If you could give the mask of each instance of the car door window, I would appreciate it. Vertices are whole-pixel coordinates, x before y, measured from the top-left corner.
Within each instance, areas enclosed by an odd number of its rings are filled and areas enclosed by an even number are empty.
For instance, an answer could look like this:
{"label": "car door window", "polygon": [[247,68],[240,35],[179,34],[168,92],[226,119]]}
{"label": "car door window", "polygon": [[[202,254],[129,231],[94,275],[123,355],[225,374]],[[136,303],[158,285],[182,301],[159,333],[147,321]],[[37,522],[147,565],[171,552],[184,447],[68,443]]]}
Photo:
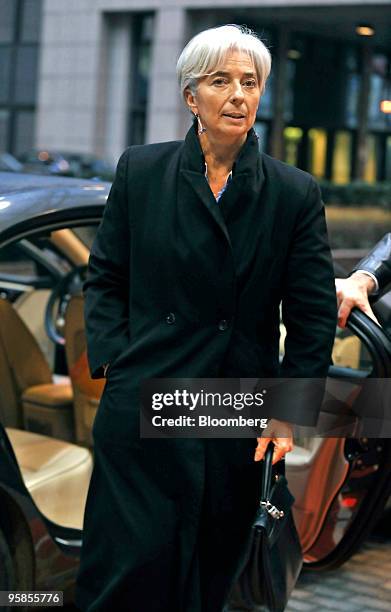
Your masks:
{"label": "car door window", "polygon": [[344,368],[350,368],[365,373],[371,372],[373,366],[372,359],[367,349],[360,339],[356,336],[348,329],[343,329],[338,328],[336,334],[333,347],[332,355],[332,359],[334,366]]}
{"label": "car door window", "polygon": [[[32,332],[48,360],[50,366],[54,372],[53,342],[48,339],[44,324],[45,309],[50,293],[56,285],[57,279],[78,266],[82,269],[87,264],[90,248],[97,230],[97,224],[89,226],[65,227],[44,235],[26,238],[4,249],[0,249],[0,274],[11,274],[14,282],[20,279],[29,277],[32,282],[29,291],[21,292],[14,296],[13,306]],[[46,475],[45,484],[38,488],[33,485],[39,475],[34,473],[34,479],[30,477],[28,466],[20,462],[20,467],[25,483],[40,511],[55,524],[81,529],[86,495],[92,466],[88,450],[81,447],[70,449],[66,477],[64,478],[64,462],[56,460],[55,452],[68,453],[66,444],[62,450],[60,440],[53,440],[58,446],[57,452],[55,445],[48,446],[48,453],[52,448],[54,454],[50,470]],[[82,420],[91,414],[91,422],[97,409],[98,401],[95,396],[91,399],[82,395],[85,390],[84,365],[88,367],[87,362],[82,359],[78,352],[84,341],[75,316],[71,322],[74,329],[74,345],[72,351],[75,358],[71,364],[68,373],[70,377],[67,382],[73,390],[73,405],[68,406],[72,416],[76,412]],[[30,432],[58,438],[62,436],[51,433],[52,420],[44,421],[44,415],[34,421],[30,414],[27,426]],[[52,489],[62,469],[61,501],[60,505]],[[17,458],[19,445],[17,429],[12,429],[9,434]],[[49,444],[48,438],[36,441],[37,444]],[[75,392],[74,385],[75,381],[80,384]],[[64,355],[65,361],[69,366],[68,355]],[[75,432],[72,442],[78,442]],[[38,285],[44,280],[46,285]],[[68,493],[68,489],[72,491],[72,496]],[[69,499],[68,505],[63,499]],[[80,470],[81,462],[84,467]]]}
{"label": "car door window", "polygon": [[[373,366],[372,359],[367,349],[360,339],[356,336],[347,328],[343,329],[337,328],[332,351],[332,362],[335,367],[342,368],[348,368],[356,371],[364,376],[371,372]],[[286,328],[281,320],[280,327],[280,361],[282,360],[285,353],[284,346],[286,335]]]}
{"label": "car door window", "polygon": [[19,277],[34,277],[38,276],[38,270],[36,262],[27,256],[18,244],[12,244],[0,249],[0,280],[4,277],[10,276],[14,277],[15,282],[21,279]]}

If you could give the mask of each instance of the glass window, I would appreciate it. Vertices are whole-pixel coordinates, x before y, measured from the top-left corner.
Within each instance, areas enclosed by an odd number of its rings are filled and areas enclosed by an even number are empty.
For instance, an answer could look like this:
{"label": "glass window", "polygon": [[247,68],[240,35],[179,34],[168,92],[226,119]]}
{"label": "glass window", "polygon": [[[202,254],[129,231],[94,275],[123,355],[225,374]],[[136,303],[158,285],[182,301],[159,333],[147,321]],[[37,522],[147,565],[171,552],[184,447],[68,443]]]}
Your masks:
{"label": "glass window", "polygon": [[294,98],[294,86],[296,70],[296,63],[295,59],[300,57],[300,53],[294,49],[290,49],[288,53],[289,60],[287,60],[286,69],[287,72],[286,77],[287,81],[286,84],[284,100],[284,118],[285,122],[289,122],[293,120]]}
{"label": "glass window", "polygon": [[[257,116],[260,120],[272,118],[274,113],[273,108],[274,92],[275,80],[273,59],[271,72],[266,82],[265,91],[261,97],[259,106],[257,112]],[[269,30],[262,29],[258,33],[262,41],[273,55],[273,50],[274,46],[273,41],[273,33]],[[254,30],[257,30],[256,26],[254,26]]]}
{"label": "glass window", "polygon": [[360,72],[358,47],[352,46],[347,46],[344,51],[345,51],[344,57],[345,69],[351,72],[357,73]]}
{"label": "glass window", "polygon": [[33,146],[34,134],[34,111],[20,111],[16,113],[16,126],[14,144],[14,153],[17,155],[25,150],[29,149]]}
{"label": "glass window", "polygon": [[369,124],[371,128],[384,129],[386,126],[386,115],[381,111],[380,106],[381,101],[385,96],[385,79],[378,74],[372,74],[371,77],[370,90],[368,114],[369,114]]}
{"label": "glass window", "polygon": [[152,42],[154,30],[154,19],[152,15],[148,15],[143,18],[143,20],[141,28],[141,37],[144,42]]}
{"label": "glass window", "polygon": [[359,59],[358,47],[351,46],[347,46],[343,49],[344,57],[344,67],[346,87],[345,122],[347,126],[353,128],[357,127],[358,117],[358,107],[361,82],[361,71]]}
{"label": "glass window", "polygon": [[[337,328],[332,353],[332,364],[341,368],[347,368],[360,371],[364,373],[368,373],[372,371],[373,367],[373,361],[366,347],[357,336],[356,336],[347,328],[343,329]],[[285,355],[285,341],[287,333],[282,319],[280,322],[280,342],[279,351],[280,359]]]}
{"label": "glass window", "polygon": [[376,182],[377,176],[377,152],[378,138],[374,135],[368,135],[366,139],[367,159],[365,167],[364,175],[363,180],[371,183]]}
{"label": "glass window", "polygon": [[298,165],[299,157],[299,147],[301,143],[303,136],[303,131],[301,128],[293,127],[286,127],[283,132],[284,138],[284,157],[283,161],[296,166]]}
{"label": "glass window", "polygon": [[258,140],[259,148],[260,150],[265,151],[267,150],[268,142],[267,144],[268,134],[268,124],[264,122],[256,121],[254,125],[254,129],[259,138]]}
{"label": "glass window", "polygon": [[388,62],[387,57],[386,55],[377,53],[373,55],[372,62],[372,68],[373,72],[377,74],[382,76],[386,76],[387,72]]}
{"label": "glass window", "polygon": [[373,365],[372,360],[364,344],[347,328],[343,330],[337,327],[336,337],[334,341],[332,356],[333,364],[338,367],[349,368],[366,372],[371,372]]}
{"label": "glass window", "polygon": [[130,142],[133,144],[142,144],[145,140],[146,118],[146,110],[148,102],[148,98],[150,74],[152,43],[154,20],[153,16],[149,15],[140,15],[134,18],[132,39],[133,43],[132,54],[133,59],[132,66],[133,73],[130,82],[130,99],[129,130]]}
{"label": "glass window", "polygon": [[345,131],[338,131],[335,135],[334,147],[332,165],[332,181],[337,184],[345,184],[350,181],[351,169],[351,158],[352,138],[350,133]]}
{"label": "glass window", "polygon": [[89,251],[91,249],[92,245],[97,233],[98,225],[90,225],[88,226],[83,226],[75,228],[71,230],[84,245],[88,247]]}
{"label": "glass window", "polygon": [[261,97],[260,102],[257,113],[257,117],[264,119],[270,119],[273,115],[273,100],[274,78],[274,74],[272,69],[267,81],[264,94]]}
{"label": "glass window", "polygon": [[22,7],[22,15],[20,36],[21,42],[38,42],[39,40],[41,17],[41,0],[23,0]]}
{"label": "glass window", "polygon": [[324,129],[313,128],[308,131],[308,171],[318,178],[325,178],[326,166],[327,142],[327,133]]}
{"label": "glass window", "polygon": [[18,277],[38,276],[38,272],[37,263],[27,255],[21,247],[19,243],[15,244],[16,243],[3,247],[0,251],[0,275],[12,275],[12,279],[16,282],[21,279]]}
{"label": "glass window", "polygon": [[370,85],[370,91],[368,115],[369,124],[371,128],[384,130],[387,126],[387,117],[381,110],[380,105],[382,100],[388,97],[387,77],[390,66],[389,67],[390,62],[385,54],[375,53],[372,58],[371,68],[372,70]]}
{"label": "glass window", "polygon": [[148,98],[149,77],[150,73],[151,57],[151,49],[150,45],[146,45],[140,48],[140,53],[138,67],[138,71],[140,79],[138,88],[137,92],[137,96],[140,102],[146,102]]}
{"label": "glass window", "polygon": [[346,111],[345,120],[347,126],[353,128],[357,127],[358,109],[359,94],[360,90],[361,82],[361,75],[353,73],[347,75],[346,94]]}
{"label": "glass window", "polygon": [[49,233],[44,231],[28,238],[14,242],[0,249],[0,276],[11,274],[16,282],[21,276],[42,276],[56,280],[57,275],[69,272],[75,265],[87,263],[89,251],[99,224],[79,226],[75,228],[63,228]]}
{"label": "glass window", "polygon": [[0,84],[1,82],[0,91],[0,103],[4,103],[8,102],[10,93],[10,86],[11,64],[11,49],[7,47],[0,47]]}
{"label": "glass window", "polygon": [[38,50],[36,46],[25,46],[17,48],[16,64],[15,103],[34,104],[36,95],[37,73],[37,64]]}
{"label": "glass window", "polygon": [[0,151],[8,151],[8,139],[9,117],[9,111],[0,109]]}
{"label": "glass window", "polygon": [[12,42],[14,38],[15,26],[16,4],[16,0],[0,0],[0,43],[7,43]]}
{"label": "glass window", "polygon": [[35,109],[37,88],[38,59],[40,28],[42,8],[42,0],[0,0],[0,104],[3,108],[0,112],[0,151],[6,151],[12,154],[16,154],[33,144],[33,113]]}
{"label": "glass window", "polygon": [[386,140],[385,161],[385,180],[391,181],[391,136],[388,136]]}

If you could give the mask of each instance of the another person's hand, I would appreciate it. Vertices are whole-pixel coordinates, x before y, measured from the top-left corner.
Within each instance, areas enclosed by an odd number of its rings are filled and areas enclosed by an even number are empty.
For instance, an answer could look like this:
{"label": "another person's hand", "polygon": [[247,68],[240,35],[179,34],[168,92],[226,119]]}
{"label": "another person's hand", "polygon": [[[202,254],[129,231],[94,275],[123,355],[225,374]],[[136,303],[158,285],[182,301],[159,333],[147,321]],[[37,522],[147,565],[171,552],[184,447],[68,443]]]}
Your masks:
{"label": "another person's hand", "polygon": [[369,276],[360,272],[356,272],[344,280],[339,278],[335,280],[338,306],[338,327],[345,328],[347,319],[353,307],[358,307],[372,319],[379,324],[371,308],[368,300],[368,296],[375,288],[374,280]]}
{"label": "another person's hand", "polygon": [[259,461],[263,459],[265,452],[270,441],[274,442],[274,450],[272,463],[273,465],[284,457],[285,454],[293,450],[293,428],[291,424],[287,422],[274,419],[270,419],[261,437],[257,438],[258,443],[255,450],[254,461]]}

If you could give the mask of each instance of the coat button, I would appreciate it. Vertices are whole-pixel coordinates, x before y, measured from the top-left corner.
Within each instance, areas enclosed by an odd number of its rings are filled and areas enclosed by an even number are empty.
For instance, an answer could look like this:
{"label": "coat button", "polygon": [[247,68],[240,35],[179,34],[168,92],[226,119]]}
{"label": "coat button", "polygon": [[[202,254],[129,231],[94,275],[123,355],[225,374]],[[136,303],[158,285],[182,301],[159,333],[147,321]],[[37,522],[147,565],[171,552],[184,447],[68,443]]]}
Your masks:
{"label": "coat button", "polygon": [[166,323],[170,325],[174,324],[176,319],[174,313],[170,312],[166,317]]}
{"label": "coat button", "polygon": [[229,325],[229,322],[225,319],[223,319],[219,321],[218,328],[220,331],[224,331],[228,329]]}

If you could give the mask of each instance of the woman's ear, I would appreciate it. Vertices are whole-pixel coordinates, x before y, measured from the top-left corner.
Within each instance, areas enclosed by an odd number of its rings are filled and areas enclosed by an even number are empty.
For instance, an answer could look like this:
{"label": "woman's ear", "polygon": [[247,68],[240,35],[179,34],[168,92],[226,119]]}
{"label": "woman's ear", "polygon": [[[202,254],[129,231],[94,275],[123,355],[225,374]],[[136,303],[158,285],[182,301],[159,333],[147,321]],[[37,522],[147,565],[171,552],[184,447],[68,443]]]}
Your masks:
{"label": "woman's ear", "polygon": [[187,87],[184,92],[184,95],[186,103],[189,109],[194,115],[198,115],[198,108],[196,103],[194,94],[191,92],[190,88]]}

